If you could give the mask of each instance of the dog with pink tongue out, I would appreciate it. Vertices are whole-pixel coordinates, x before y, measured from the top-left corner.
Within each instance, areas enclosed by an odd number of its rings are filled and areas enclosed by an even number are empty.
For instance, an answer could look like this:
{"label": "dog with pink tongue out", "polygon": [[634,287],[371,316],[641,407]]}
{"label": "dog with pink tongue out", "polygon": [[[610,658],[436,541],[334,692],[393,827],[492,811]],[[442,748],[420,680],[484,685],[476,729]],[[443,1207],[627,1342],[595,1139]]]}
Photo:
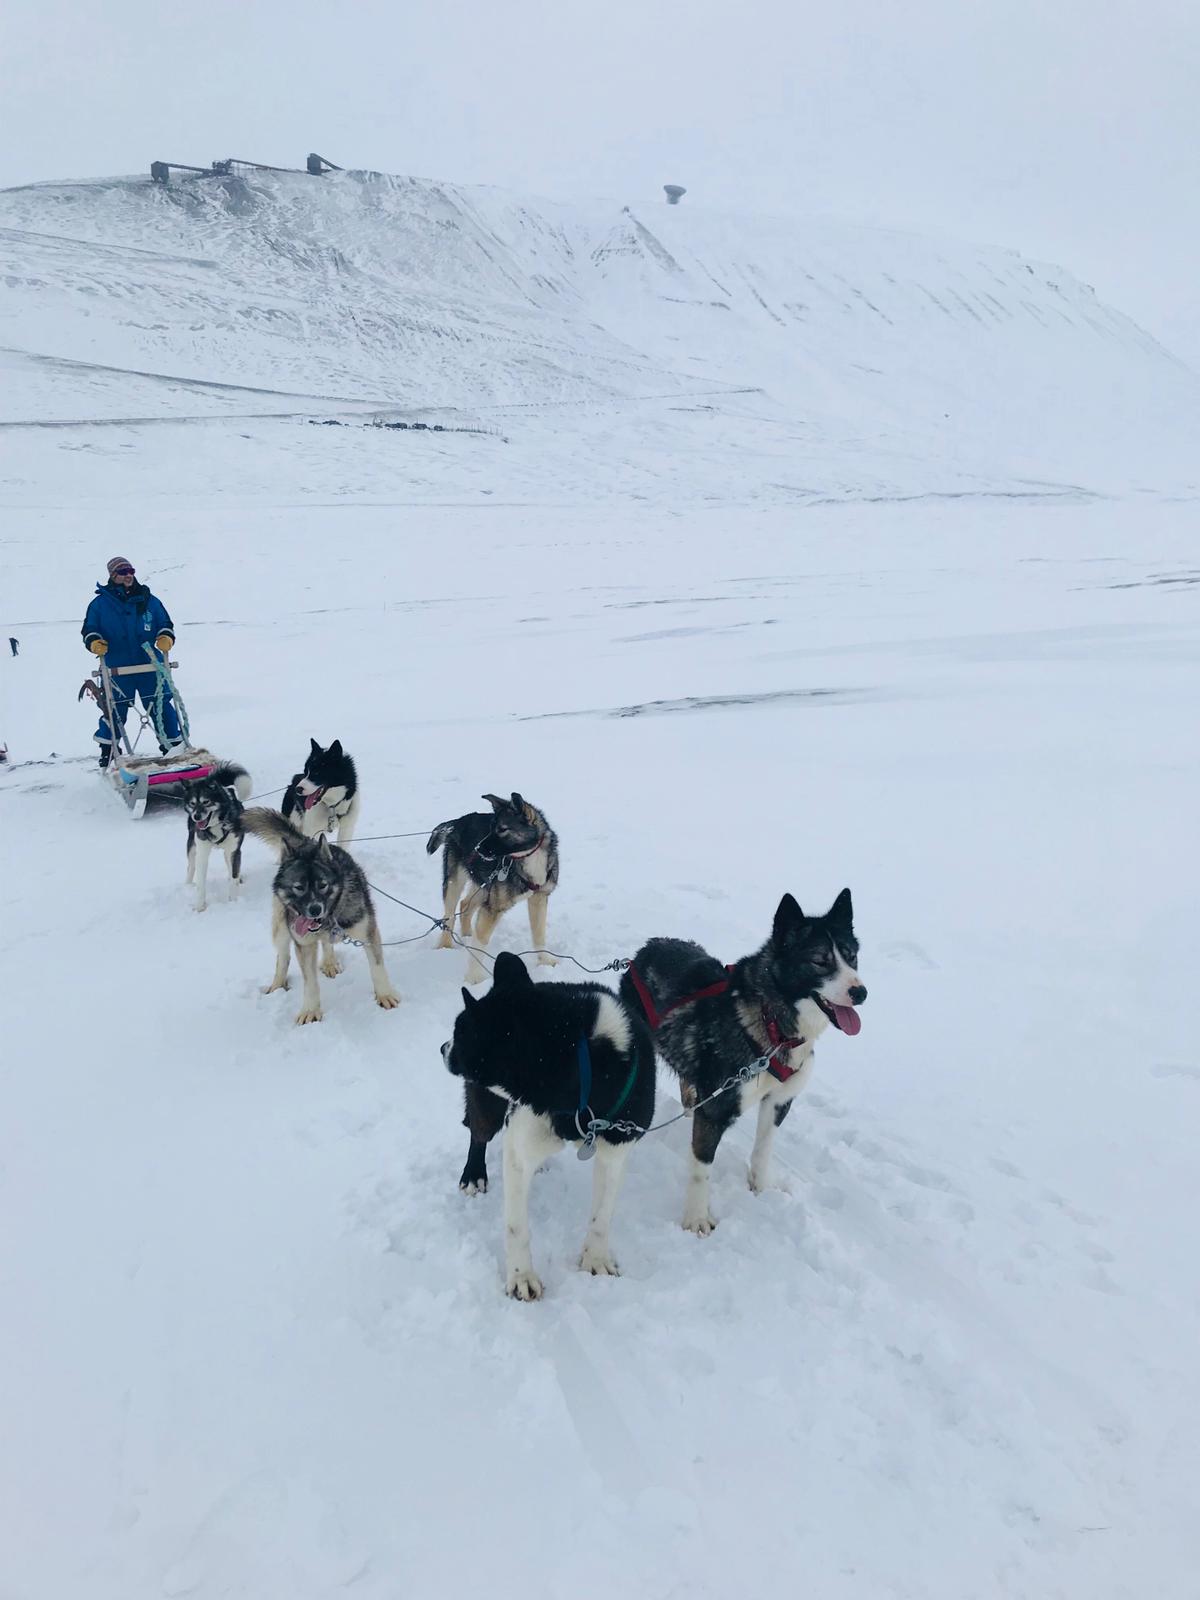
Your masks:
{"label": "dog with pink tongue out", "polygon": [[250,807],[241,814],[242,830],[261,839],[277,856],[280,862],[272,886],[272,940],[276,954],[275,974],[265,993],[288,988],[288,973],[293,949],[302,975],[303,991],[297,1023],[306,1024],[322,1020],[317,971],[331,980],[344,970],[335,946],[344,941],[364,948],[377,1005],[390,1010],[401,1004],[384,966],[383,949],[369,885],[361,868],[344,848],[330,845],[324,834],[311,839],[279,812],[263,807]]}
{"label": "dog with pink tongue out", "polygon": [[[659,1054],[679,1079],[682,1104],[692,1110],[692,1147],[683,1227],[703,1237],[716,1226],[709,1204],[710,1173],[717,1148],[728,1127],[754,1105],[758,1108],[757,1130],[749,1168],[749,1187],[757,1193],[769,1187],[770,1157],[775,1134],[811,1074],[814,1042],[830,1026],[851,1037],[861,1031],[859,1008],[868,996],[857,970],[859,952],[850,889],[843,889],[824,916],[806,916],[792,894],[785,894],[777,907],[770,936],[759,950],[726,967],[695,942],[669,938],[652,938],[637,952],[621,981],[621,998],[647,1018]],[[730,1079],[766,1060],[770,1064],[725,1088]]]}
{"label": "dog with pink tongue out", "polygon": [[361,807],[361,801],[355,764],[337,739],[327,748],[310,738],[310,750],[302,772],[294,775],[285,792],[280,812],[308,838],[336,833],[337,845],[344,847],[353,839]]}

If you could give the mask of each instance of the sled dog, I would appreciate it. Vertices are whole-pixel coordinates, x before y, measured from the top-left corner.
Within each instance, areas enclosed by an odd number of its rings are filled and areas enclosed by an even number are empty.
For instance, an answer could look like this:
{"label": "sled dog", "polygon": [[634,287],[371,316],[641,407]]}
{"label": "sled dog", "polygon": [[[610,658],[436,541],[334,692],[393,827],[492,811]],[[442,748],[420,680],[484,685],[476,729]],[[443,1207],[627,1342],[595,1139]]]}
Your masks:
{"label": "sled dog", "polygon": [[343,750],[340,740],[336,740],[326,749],[310,738],[311,748],[302,772],[293,776],[281,803],[282,815],[296,824],[307,838],[337,830],[337,844],[344,847],[352,841],[361,805],[354,762]]}
{"label": "sled dog", "polygon": [[229,899],[235,898],[237,887],[241,882],[241,855],[244,836],[242,821],[245,800],[250,796],[252,784],[248,773],[239,764],[223,762],[216,765],[205,778],[189,781],[184,786],[184,805],[187,816],[187,883],[197,882],[195,911],[205,911],[209,859],[213,848],[223,849],[229,874]]}
{"label": "sled dog", "polygon": [[610,1225],[629,1150],[653,1120],[656,1064],[649,1029],[609,990],[595,983],[535,983],[520,958],[507,951],[497,957],[492,988],[479,999],[463,987],[464,1008],[442,1053],[449,1072],[464,1079],[471,1150],[459,1186],[470,1193],[487,1190],[486,1144],[505,1122],[503,1157],[507,1294],[521,1300],[536,1300],[544,1292],[530,1256],[528,1190],[534,1172],[565,1143],[582,1144],[589,1117],[622,1120],[628,1127],[600,1132],[595,1138],[592,1212],[579,1266],[595,1275],[618,1273],[609,1242]]}
{"label": "sled dog", "polygon": [[[471,937],[474,916],[474,943],[485,947],[500,917],[522,900],[526,900],[532,937],[540,965],[558,964],[545,948],[548,895],[556,888],[559,875],[558,840],[542,812],[514,792],[508,800],[489,794],[481,796],[492,806],[492,813],[471,813],[437,825],[425,846],[430,856],[442,849],[444,928],[437,947],[450,949],[457,904],[460,923],[459,935],[464,941]],[[471,984],[483,981],[487,974],[474,952],[466,979]]]}
{"label": "sled dog", "polygon": [[291,950],[294,945],[303,981],[302,1003],[296,1021],[301,1024],[322,1020],[317,975],[319,945],[322,955],[320,970],[330,980],[344,970],[333,946],[344,938],[361,942],[366,951],[376,1002],[388,1010],[401,1003],[384,967],[382,946],[369,887],[361,868],[343,848],[330,845],[324,835],[311,840],[279,813],[268,808],[256,807],[243,812],[242,827],[278,850],[281,861],[273,882],[272,937],[277,956],[274,977],[264,993],[287,988]]}
{"label": "sled dog", "polygon": [[[669,938],[651,938],[637,953],[619,985],[623,1000],[647,1018],[660,1054],[678,1077],[684,1107],[693,1107],[691,1155],[683,1227],[704,1236],[716,1226],[708,1204],[711,1166],[723,1133],[745,1111],[758,1104],[758,1124],[749,1170],[749,1187],[757,1193],[769,1186],[770,1155],[775,1132],[810,1075],[814,1041],[830,1025],[851,1036],[862,1026],[856,1009],[868,996],[856,970],[858,957],[850,890],[843,889],[825,916],[805,917],[793,896],[785,893],[776,911],[771,935],[761,949],[726,968],[695,942]],[[772,1065],[747,1082],[716,1093],[729,1077],[770,1052]]]}

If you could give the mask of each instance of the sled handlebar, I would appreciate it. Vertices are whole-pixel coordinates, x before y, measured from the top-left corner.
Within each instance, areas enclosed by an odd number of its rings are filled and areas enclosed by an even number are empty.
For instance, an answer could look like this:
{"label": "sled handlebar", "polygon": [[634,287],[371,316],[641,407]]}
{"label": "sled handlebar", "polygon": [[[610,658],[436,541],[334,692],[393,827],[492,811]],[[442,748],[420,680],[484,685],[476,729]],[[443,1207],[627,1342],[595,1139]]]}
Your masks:
{"label": "sled handlebar", "polygon": [[[155,664],[148,664],[123,667],[111,667],[106,669],[110,676],[150,673],[154,673],[156,669]],[[102,678],[101,670],[97,669],[91,676],[100,682]],[[179,666],[177,661],[167,660],[167,664],[171,669]]]}

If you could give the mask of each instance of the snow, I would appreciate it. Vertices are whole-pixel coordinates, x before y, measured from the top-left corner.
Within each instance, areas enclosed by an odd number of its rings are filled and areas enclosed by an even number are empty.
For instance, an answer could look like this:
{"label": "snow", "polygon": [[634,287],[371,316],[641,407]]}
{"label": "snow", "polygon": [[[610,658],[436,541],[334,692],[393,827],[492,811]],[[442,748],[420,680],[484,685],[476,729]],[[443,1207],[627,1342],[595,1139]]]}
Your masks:
{"label": "snow", "polygon": [[[59,186],[0,195],[10,225],[186,259],[103,287],[86,317],[78,275],[109,273],[105,251],[74,246],[62,276],[16,290],[0,444],[5,535],[3,724],[16,765],[1,778],[9,1010],[3,1051],[0,1591],[16,1600],[197,1600],[631,1592],[655,1600],[804,1591],[825,1600],[1189,1596],[1194,1590],[1198,1322],[1192,1239],[1200,1059],[1183,1019],[1196,891],[1196,578],[1188,374],[1110,311],[1088,322],[1067,276],[1072,325],[932,332],[914,313],[881,338],[877,400],[852,376],[861,311],[803,341],[740,310],[706,377],[712,410],[672,410],[695,383],[666,349],[646,253],[597,262],[589,221],[552,228],[532,202],[465,193],[499,261],[516,259],[503,217],[542,217],[524,258],[530,284],[557,250],[569,313],[449,266],[427,315],[463,335],[383,347],[317,319],[312,339],[238,340],[223,318],[278,257],[281,297],[318,247],[366,260],[350,175],[294,216],[290,252],[242,241],[241,273],[200,303],[191,259],[234,260],[235,220],[207,198],[197,219],[128,184],[78,186],[74,233]],[[461,1197],[460,1092],[440,1061],[468,959],[423,940],[386,951],[401,1009],[375,1009],[362,953],[330,984],[320,1026],[295,1027],[296,991],[268,996],[270,857],[251,839],[236,903],[214,862],[207,912],[192,912],[180,816],[157,811],[135,826],[92,770],[78,619],[111,551],[129,554],[177,620],[179,680],[197,735],[273,790],[296,770],[310,737],[341,737],[358,762],[366,799],[356,851],[377,887],[437,914],[439,877],[419,834],[491,791],[518,788],[544,808],[563,841],[549,942],[594,968],[657,933],[695,937],[728,960],[759,944],[783,889],[820,911],[849,883],[869,993],[859,1037],[822,1039],[813,1082],[776,1140],[778,1191],[748,1192],[749,1118],[723,1143],[714,1173],[712,1238],[682,1232],[687,1122],[648,1137],[632,1155],[612,1232],[620,1279],[578,1274],[591,1172],[565,1152],[531,1187],[532,1253],[548,1297],[532,1307],[504,1299],[499,1147],[487,1197]],[[896,278],[981,251],[822,225],[828,261],[860,285],[864,257]],[[653,220],[690,286],[739,232],[684,205]],[[437,402],[496,429],[477,436],[309,426]],[[416,185],[374,179],[410,277],[438,210]],[[745,221],[773,305],[792,259],[774,228]],[[958,364],[966,412],[938,442],[922,417],[948,393]],[[534,338],[572,352],[569,382],[520,363]],[[421,919],[381,897],[385,939],[419,934]],[[213,380],[294,392],[267,400],[188,386]],[[520,911],[500,924],[495,948],[528,947]],[[493,330],[473,349],[461,323],[470,299]],[[289,185],[257,184],[259,216]],[[479,374],[508,401],[485,414]]]}

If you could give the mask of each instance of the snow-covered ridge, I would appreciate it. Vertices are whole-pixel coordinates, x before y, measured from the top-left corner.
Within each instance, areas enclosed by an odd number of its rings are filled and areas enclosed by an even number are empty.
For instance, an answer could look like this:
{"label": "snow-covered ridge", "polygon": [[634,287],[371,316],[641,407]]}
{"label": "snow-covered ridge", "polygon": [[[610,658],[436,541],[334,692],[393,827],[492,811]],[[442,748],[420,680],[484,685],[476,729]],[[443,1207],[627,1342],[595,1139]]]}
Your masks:
{"label": "snow-covered ridge", "polygon": [[945,467],[1106,488],[1186,473],[1200,396],[1196,378],[1153,339],[1069,274],[1002,250],[842,224],[714,215],[693,204],[637,210],[603,202],[567,206],[492,190],[369,173],[342,173],[322,178],[265,174],[160,187],[141,179],[38,185],[0,193],[0,343],[7,421],[287,412],[293,402],[470,410],[689,401],[741,416],[752,390],[756,422],[799,429],[796,444],[861,465],[864,455],[937,462],[925,486],[946,488]]}

